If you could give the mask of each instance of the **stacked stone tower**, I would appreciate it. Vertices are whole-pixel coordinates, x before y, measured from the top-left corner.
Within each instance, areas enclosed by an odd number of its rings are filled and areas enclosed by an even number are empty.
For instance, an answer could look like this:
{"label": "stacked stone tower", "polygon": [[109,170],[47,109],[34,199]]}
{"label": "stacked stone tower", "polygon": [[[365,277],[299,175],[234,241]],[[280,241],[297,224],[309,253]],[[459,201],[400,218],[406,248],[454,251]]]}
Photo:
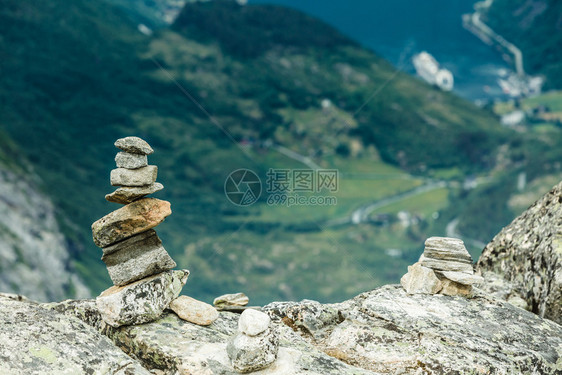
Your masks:
{"label": "stacked stone tower", "polygon": [[153,198],[147,198],[146,195],[159,191],[164,187],[156,182],[157,166],[148,165],[147,156],[154,152],[148,143],[137,137],[126,137],[116,141],[115,146],[121,150],[115,157],[117,168],[111,171],[111,185],[118,186],[117,190],[105,197],[109,201],[125,205],[93,223],[92,230],[94,243],[104,251],[102,259],[106,265],[114,287],[107,289],[97,299],[97,304],[105,321],[112,326],[143,323],[157,318],[173,299],[177,297],[186,281],[189,271],[169,271],[177,265],[166,251],[153,228],[160,224],[171,212],[169,202]]}

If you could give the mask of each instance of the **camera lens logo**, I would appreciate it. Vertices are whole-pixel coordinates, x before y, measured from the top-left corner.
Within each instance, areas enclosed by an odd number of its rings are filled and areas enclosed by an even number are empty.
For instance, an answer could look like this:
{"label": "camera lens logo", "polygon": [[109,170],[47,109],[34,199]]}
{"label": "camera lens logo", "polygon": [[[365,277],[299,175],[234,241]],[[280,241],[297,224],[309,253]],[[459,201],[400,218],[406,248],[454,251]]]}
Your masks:
{"label": "camera lens logo", "polygon": [[232,172],[226,179],[224,187],[226,197],[234,204],[240,206],[248,206],[256,202],[260,197],[262,188],[260,179],[253,171],[246,169],[239,169]]}

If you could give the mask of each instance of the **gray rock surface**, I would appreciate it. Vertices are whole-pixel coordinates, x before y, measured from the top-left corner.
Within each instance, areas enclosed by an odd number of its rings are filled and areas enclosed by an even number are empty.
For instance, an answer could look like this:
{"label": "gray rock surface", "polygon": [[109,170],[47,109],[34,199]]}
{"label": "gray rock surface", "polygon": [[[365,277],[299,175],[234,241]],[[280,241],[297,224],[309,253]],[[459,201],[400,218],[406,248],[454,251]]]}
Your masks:
{"label": "gray rock surface", "polygon": [[99,247],[104,248],[155,227],[171,214],[171,210],[169,202],[152,198],[143,198],[110,213],[92,224],[92,231],[94,243]]}
{"label": "gray rock surface", "polygon": [[[322,305],[308,301],[299,302],[273,303],[262,308],[276,321],[282,321],[296,329],[306,340],[327,353],[348,363],[376,373],[405,374],[472,374],[476,373],[489,374],[559,374],[562,369],[562,326],[501,301],[480,294],[472,298],[420,294],[408,295],[400,286],[385,286],[338,304]],[[334,315],[325,313],[336,310],[343,319],[320,318],[317,325],[307,324],[308,330],[300,330],[311,311],[318,317]]]}
{"label": "gray rock surface", "polygon": [[425,242],[425,247],[423,255],[419,260],[422,266],[434,269],[434,270],[453,271],[458,271],[473,274],[473,269],[472,265],[473,261],[470,255],[466,249],[462,240],[454,238],[442,237],[430,237]]}
{"label": "gray rock surface", "polygon": [[213,300],[213,305],[219,309],[224,308],[230,306],[246,306],[249,302],[249,298],[245,294],[240,292],[241,293],[226,294],[218,297]]}
{"label": "gray rock surface", "polygon": [[155,165],[149,165],[144,167],[136,169],[131,169],[119,168],[111,170],[110,178],[110,182],[112,186],[117,186],[140,187],[150,185],[156,181],[158,169]]}
{"label": "gray rock surface", "polygon": [[270,317],[266,314],[260,311],[249,309],[241,313],[238,324],[238,328],[240,332],[246,335],[251,336],[256,336],[264,332],[269,328],[271,321]]}
{"label": "gray rock surface", "polygon": [[444,287],[440,280],[432,269],[423,266],[419,263],[415,263],[414,265],[408,267],[408,272],[401,278],[400,282],[402,286],[408,294],[415,294],[419,293],[426,294],[436,294]]}
{"label": "gray rock surface", "polygon": [[153,153],[153,150],[147,142],[142,139],[138,137],[132,136],[128,136],[130,137],[121,138],[116,141],[115,144],[116,147],[124,151],[144,155],[149,155]]}
{"label": "gray rock surface", "polygon": [[16,301],[0,297],[0,374],[86,374],[147,375],[151,373],[114,345],[112,341],[82,321],[72,316],[66,316],[36,304]]}
{"label": "gray rock surface", "polygon": [[127,152],[118,152],[115,158],[116,166],[119,168],[133,169],[137,169],[148,165],[148,159],[146,155]]}
{"label": "gray rock surface", "polygon": [[168,271],[140,280],[128,285],[120,287],[116,286],[110,288],[101,293],[96,299],[96,305],[104,321],[112,327],[117,327],[123,325],[140,324],[156,320],[169,305],[172,300],[177,298],[186,282],[189,274],[188,270],[182,270],[178,271]]}
{"label": "gray rock surface", "polygon": [[169,309],[176,313],[180,318],[191,323],[204,326],[212,324],[219,316],[218,311],[211,305],[184,295],[172,300],[169,306]]}
{"label": "gray rock surface", "polygon": [[0,291],[23,294],[32,299],[41,301],[60,300],[68,296],[75,298],[91,297],[91,292],[72,268],[69,248],[56,217],[56,209],[49,197],[40,191],[41,181],[33,172],[14,170],[5,166],[0,160]]}
{"label": "gray rock surface", "polygon": [[[264,307],[279,335],[279,348],[277,359],[268,368],[255,373],[261,375],[334,375],[401,374],[527,374],[560,374],[562,367],[562,326],[503,301],[478,293],[472,298],[420,294],[409,295],[399,286],[386,286],[337,304],[323,304],[308,300],[297,302],[275,302]],[[239,373],[232,365],[227,354],[227,343],[237,332],[239,314],[220,312],[218,319],[208,326],[201,326],[184,321],[170,311],[151,323],[114,328],[104,324],[93,300],[83,300],[39,305],[58,313],[48,321],[67,319],[65,315],[81,319],[110,337],[114,344],[155,374],[164,375],[188,374],[207,375],[234,375]],[[32,335],[26,335],[27,345],[34,345],[36,338]],[[79,333],[85,332],[82,325],[73,325]],[[28,319],[28,327],[34,327],[36,321]],[[70,333],[64,340],[75,337]],[[7,340],[0,340],[1,346]]]}
{"label": "gray rock surface", "polygon": [[[234,369],[242,373],[247,373],[262,370],[270,366],[277,358],[279,347],[279,337],[277,331],[273,328],[269,328],[259,334],[254,336],[247,335],[242,332],[237,332],[228,342],[226,350]],[[252,311],[257,312],[254,310],[247,310],[242,314]]]}
{"label": "gray rock surface", "polygon": [[562,324],[562,181],[500,232],[485,248],[477,264],[477,270],[481,272],[488,281],[480,287],[495,293],[498,282],[492,282],[495,278],[490,276],[495,274],[506,282],[503,288],[506,299],[513,299],[517,297],[526,301],[529,309],[533,312]]}
{"label": "gray rock surface", "polygon": [[120,187],[112,193],[106,195],[105,199],[111,202],[123,204],[128,204],[141,198],[147,195],[152,194],[161,190],[164,188],[162,184],[156,182],[150,185],[138,187]]}
{"label": "gray rock surface", "polygon": [[146,231],[151,235],[146,235],[143,233],[113,245],[113,247],[122,247],[116,251],[103,255],[102,260],[106,264],[109,275],[115,286],[122,286],[143,278],[152,275],[175,268],[176,264],[164,248],[161,241],[154,230]]}
{"label": "gray rock surface", "polygon": [[465,285],[471,285],[483,283],[484,279],[479,275],[469,274],[464,272],[448,271],[436,271],[438,276],[442,276],[452,281]]}

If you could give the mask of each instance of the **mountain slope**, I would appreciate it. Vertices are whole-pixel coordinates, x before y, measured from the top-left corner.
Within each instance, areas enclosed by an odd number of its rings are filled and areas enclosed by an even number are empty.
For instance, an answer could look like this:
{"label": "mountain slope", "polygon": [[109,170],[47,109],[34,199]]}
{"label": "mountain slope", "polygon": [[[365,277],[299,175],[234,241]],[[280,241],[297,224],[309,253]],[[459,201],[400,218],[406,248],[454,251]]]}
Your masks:
{"label": "mountain slope", "polygon": [[[398,278],[417,255],[427,234],[443,233],[450,217],[463,214],[457,208],[460,181],[469,173],[486,173],[496,164],[498,147],[514,135],[500,126],[492,115],[467,102],[397,71],[388,63],[318,21],[292,10],[268,6],[240,6],[234,2],[222,1],[188,4],[170,29],[160,30],[150,37],[139,33],[129,14],[106,3],[78,0],[66,5],[42,0],[31,3],[4,0],[0,12],[0,45],[2,80],[0,84],[0,124],[30,161],[43,182],[42,189],[53,201],[55,213],[74,266],[95,295],[111,284],[91,236],[89,224],[118,207],[102,199],[110,191],[109,172],[114,166],[114,139],[128,135],[139,135],[156,149],[149,162],[159,166],[159,180],[166,187],[157,197],[171,201],[173,213],[158,230],[167,249],[181,266],[192,270],[190,295],[205,298],[242,288],[258,303],[280,298],[339,299]],[[323,168],[338,168],[341,179],[337,205],[288,207],[268,205],[266,194],[252,207],[234,207],[224,196],[224,182],[230,171],[250,167],[264,180],[269,168],[310,168],[311,162]],[[350,215],[374,202],[380,204],[371,209],[368,220],[381,224],[352,224]],[[503,162],[513,162],[519,146],[507,144],[502,154]],[[483,211],[472,219],[490,230]],[[411,213],[406,226],[397,215],[403,210]],[[398,192],[412,198],[394,200]]]}

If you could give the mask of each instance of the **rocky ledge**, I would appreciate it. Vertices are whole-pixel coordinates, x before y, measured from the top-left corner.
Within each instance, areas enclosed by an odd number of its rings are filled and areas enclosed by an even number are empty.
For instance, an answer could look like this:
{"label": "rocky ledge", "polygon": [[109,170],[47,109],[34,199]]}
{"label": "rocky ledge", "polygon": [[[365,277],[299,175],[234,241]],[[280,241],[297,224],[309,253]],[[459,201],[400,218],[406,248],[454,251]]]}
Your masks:
{"label": "rocky ledge", "polygon": [[[277,359],[268,367],[254,374],[319,374],[558,374],[562,373],[562,326],[475,289],[472,297],[420,294],[409,295],[398,285],[389,285],[361,294],[350,300],[335,304],[323,304],[313,301],[271,303],[260,310],[270,316],[269,330],[277,335],[278,345]],[[71,300],[59,303],[39,304],[12,296],[0,296],[0,362],[4,374],[51,374],[64,372],[98,374],[239,374],[229,359],[228,347],[235,336],[240,335],[239,314],[221,310],[218,319],[206,327],[185,321],[169,310],[157,320],[150,323],[113,328],[103,321],[94,300]]]}

